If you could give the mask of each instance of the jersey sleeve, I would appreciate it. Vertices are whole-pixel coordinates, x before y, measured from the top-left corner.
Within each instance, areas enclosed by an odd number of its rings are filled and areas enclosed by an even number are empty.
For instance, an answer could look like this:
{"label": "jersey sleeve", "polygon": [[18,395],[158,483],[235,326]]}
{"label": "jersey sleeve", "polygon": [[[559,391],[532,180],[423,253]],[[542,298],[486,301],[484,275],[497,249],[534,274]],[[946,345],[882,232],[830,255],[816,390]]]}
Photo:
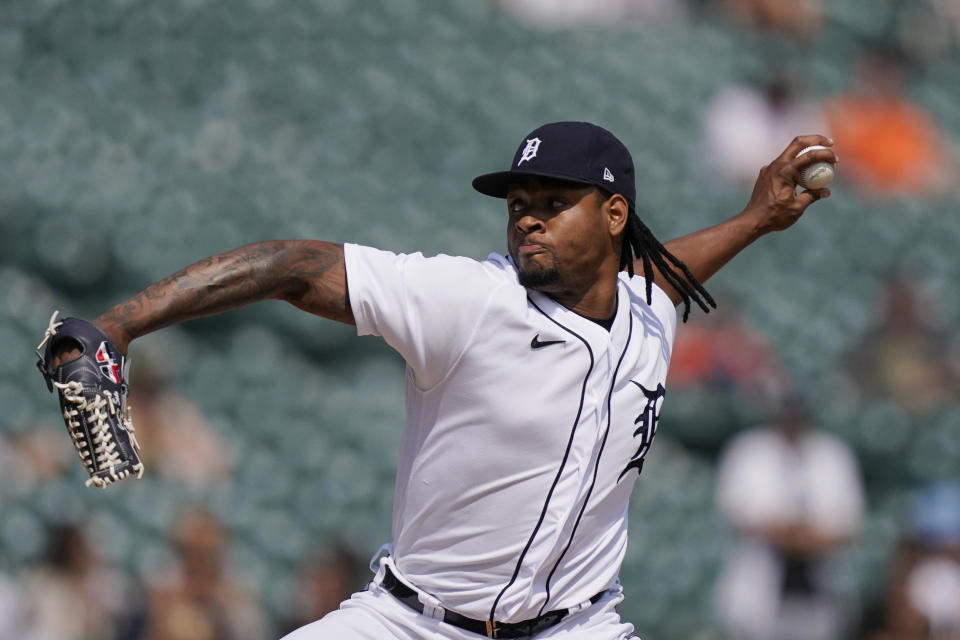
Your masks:
{"label": "jersey sleeve", "polygon": [[402,254],[345,243],[344,250],[349,296],[359,335],[379,335],[403,357],[414,374],[418,388],[427,389],[443,379],[460,357],[473,335],[497,284],[486,272],[481,263],[467,258],[448,256],[425,257],[420,253]]}

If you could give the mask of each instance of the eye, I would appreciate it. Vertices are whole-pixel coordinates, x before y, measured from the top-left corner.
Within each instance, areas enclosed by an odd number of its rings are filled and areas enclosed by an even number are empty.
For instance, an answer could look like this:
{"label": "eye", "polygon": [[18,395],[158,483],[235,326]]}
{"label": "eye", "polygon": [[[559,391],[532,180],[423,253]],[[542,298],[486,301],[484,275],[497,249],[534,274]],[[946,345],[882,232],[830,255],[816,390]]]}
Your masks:
{"label": "eye", "polygon": [[567,202],[562,199],[554,198],[556,199],[551,200],[551,207],[555,209],[563,208],[567,206]]}
{"label": "eye", "polygon": [[512,213],[516,213],[521,211],[525,208],[525,204],[522,200],[518,199],[513,199],[508,202],[508,211]]}

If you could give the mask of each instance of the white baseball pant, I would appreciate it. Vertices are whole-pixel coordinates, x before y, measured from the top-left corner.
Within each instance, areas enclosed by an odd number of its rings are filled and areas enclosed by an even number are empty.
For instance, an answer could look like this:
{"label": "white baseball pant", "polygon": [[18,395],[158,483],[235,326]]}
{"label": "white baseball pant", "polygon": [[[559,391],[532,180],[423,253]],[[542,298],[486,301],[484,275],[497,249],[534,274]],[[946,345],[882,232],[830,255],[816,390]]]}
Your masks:
{"label": "white baseball pant", "polygon": [[[415,611],[398,600],[379,585],[382,569],[367,591],[359,592],[341,604],[339,609],[330,613],[319,620],[300,628],[285,636],[282,640],[478,640],[483,637]],[[595,603],[562,619],[559,623],[534,636],[531,640],[637,640],[632,634],[634,625],[622,621],[614,607],[623,600],[622,590],[612,589]]]}

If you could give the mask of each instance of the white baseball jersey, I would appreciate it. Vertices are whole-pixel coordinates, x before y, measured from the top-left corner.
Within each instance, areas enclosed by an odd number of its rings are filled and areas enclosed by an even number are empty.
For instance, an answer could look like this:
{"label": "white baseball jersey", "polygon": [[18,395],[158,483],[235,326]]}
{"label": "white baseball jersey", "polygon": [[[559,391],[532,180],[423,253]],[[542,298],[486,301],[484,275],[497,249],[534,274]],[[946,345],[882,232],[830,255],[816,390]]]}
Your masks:
{"label": "white baseball jersey", "polygon": [[514,622],[533,618],[547,611],[574,606],[615,585],[626,548],[628,499],[656,430],[676,323],[676,309],[664,292],[654,286],[652,306],[646,304],[643,278],[619,274],[616,317],[610,330],[519,284],[512,260],[496,253],[481,262],[461,257],[402,255],[355,245],[344,246],[349,295],[359,335],[381,335],[407,362],[406,428],[399,456],[393,515],[393,561],[400,575],[418,589],[433,595],[446,608],[472,618]]}

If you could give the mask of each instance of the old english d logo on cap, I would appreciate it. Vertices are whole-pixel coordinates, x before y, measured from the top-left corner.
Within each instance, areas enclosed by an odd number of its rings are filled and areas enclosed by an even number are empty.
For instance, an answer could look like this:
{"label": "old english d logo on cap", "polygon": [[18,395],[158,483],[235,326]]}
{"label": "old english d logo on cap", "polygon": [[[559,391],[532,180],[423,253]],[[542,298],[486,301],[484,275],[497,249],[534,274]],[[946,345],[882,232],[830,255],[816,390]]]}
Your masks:
{"label": "old english d logo on cap", "polygon": [[539,138],[531,138],[526,140],[526,146],[522,149],[520,160],[518,160],[517,165],[518,167],[523,161],[528,161],[536,157],[541,141]]}
{"label": "old english d logo on cap", "polygon": [[473,187],[481,193],[495,197],[504,198],[511,183],[521,176],[529,175],[554,178],[598,186],[609,192],[622,195],[633,209],[635,201],[634,165],[631,156],[625,145],[606,129],[588,122],[556,122],[543,125],[526,136],[518,147],[509,170],[481,175],[473,180]]}

